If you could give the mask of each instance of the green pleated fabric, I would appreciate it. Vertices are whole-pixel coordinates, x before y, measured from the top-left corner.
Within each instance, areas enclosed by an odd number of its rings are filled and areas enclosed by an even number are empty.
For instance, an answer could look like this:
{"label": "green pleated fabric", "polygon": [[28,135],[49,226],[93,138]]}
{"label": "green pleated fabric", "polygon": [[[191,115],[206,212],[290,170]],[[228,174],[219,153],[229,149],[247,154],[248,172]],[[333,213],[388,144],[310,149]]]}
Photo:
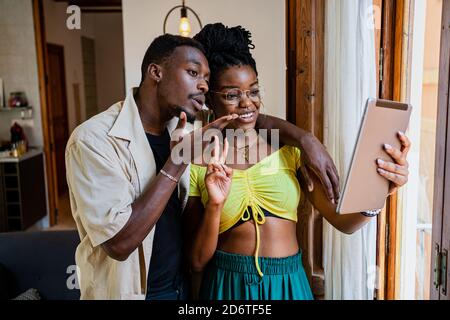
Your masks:
{"label": "green pleated fabric", "polygon": [[301,253],[287,258],[258,258],[261,269],[264,275],[260,277],[256,269],[254,257],[231,254],[220,251],[216,251],[215,255],[204,271],[200,292],[200,299],[205,300],[313,300],[313,296],[302,264]]}

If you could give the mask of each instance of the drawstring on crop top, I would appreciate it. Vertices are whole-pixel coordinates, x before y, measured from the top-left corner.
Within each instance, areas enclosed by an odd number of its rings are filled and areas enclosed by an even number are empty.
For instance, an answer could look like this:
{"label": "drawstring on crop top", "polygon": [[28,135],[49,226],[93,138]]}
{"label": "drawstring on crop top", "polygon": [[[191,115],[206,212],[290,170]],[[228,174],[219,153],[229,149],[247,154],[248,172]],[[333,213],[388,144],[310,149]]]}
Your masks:
{"label": "drawstring on crop top", "polygon": [[256,239],[256,246],[254,258],[255,258],[255,265],[260,276],[261,277],[263,277],[263,274],[260,268],[259,261],[258,257],[259,257],[260,238],[259,225],[263,225],[266,221],[264,213],[259,207],[260,206],[254,206],[250,205],[252,209],[252,214],[249,213],[248,206],[242,218],[242,220],[248,222],[252,217],[255,223]]}

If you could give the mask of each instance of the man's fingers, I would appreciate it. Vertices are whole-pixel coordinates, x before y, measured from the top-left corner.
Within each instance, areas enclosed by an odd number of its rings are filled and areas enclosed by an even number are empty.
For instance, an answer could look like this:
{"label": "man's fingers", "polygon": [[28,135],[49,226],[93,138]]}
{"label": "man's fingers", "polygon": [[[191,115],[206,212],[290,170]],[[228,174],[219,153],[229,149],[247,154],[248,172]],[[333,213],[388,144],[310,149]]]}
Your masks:
{"label": "man's fingers", "polygon": [[181,112],[180,115],[178,123],[176,129],[184,129],[186,127],[187,117],[185,112]]}
{"label": "man's fingers", "polygon": [[312,168],[311,166],[311,171],[318,177],[320,181],[323,186],[328,199],[334,204],[336,201],[334,197],[333,187],[326,171],[325,172],[319,171],[321,169],[317,168]]}
{"label": "man's fingers", "polygon": [[187,121],[187,117],[185,113],[186,112],[181,112],[180,115],[179,120],[175,129],[172,134],[172,141],[177,142],[179,142],[187,133],[185,130],[186,125]]}
{"label": "man's fingers", "polygon": [[337,168],[331,168],[328,170],[329,174],[328,175],[331,181],[333,188],[334,194],[334,198],[336,202],[337,203],[340,197],[340,187],[338,175],[336,171],[334,170]]}
{"label": "man's fingers", "polygon": [[335,200],[334,196],[333,187],[329,178],[328,179],[328,175],[319,175],[321,182],[325,189],[326,194],[329,200],[334,204],[335,204]]}
{"label": "man's fingers", "polygon": [[308,170],[306,166],[301,166],[300,170],[304,179],[305,184],[306,183],[308,190],[309,194],[310,193],[314,190],[314,185],[313,181],[310,176]]}

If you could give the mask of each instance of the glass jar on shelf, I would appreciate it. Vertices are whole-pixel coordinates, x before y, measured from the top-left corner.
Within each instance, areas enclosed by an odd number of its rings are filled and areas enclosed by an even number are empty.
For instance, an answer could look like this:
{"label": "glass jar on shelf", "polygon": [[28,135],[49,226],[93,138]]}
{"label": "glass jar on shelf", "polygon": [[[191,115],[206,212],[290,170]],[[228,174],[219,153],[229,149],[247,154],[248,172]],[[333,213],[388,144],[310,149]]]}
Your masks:
{"label": "glass jar on shelf", "polygon": [[24,92],[16,91],[18,92],[11,92],[10,95],[8,102],[8,106],[11,108],[21,107],[25,107],[28,106],[28,102],[27,100]]}
{"label": "glass jar on shelf", "polygon": [[11,144],[11,148],[10,155],[15,158],[21,157],[20,156],[19,151],[19,147],[17,142],[15,142]]}

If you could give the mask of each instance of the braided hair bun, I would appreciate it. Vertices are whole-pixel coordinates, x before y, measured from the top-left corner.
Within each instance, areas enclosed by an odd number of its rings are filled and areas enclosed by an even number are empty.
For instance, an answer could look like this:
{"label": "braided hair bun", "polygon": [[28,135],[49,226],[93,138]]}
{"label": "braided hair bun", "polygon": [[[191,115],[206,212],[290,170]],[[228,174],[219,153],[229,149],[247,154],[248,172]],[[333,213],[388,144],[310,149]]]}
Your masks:
{"label": "braided hair bun", "polygon": [[205,55],[208,60],[211,71],[211,86],[214,86],[215,80],[220,72],[221,71],[232,66],[247,65],[252,67],[257,75],[256,63],[250,51],[250,50],[255,48],[251,38],[252,36],[249,31],[240,26],[230,27],[225,26],[221,23],[207,24],[198,34],[194,36],[195,40],[201,43],[205,50]]}

